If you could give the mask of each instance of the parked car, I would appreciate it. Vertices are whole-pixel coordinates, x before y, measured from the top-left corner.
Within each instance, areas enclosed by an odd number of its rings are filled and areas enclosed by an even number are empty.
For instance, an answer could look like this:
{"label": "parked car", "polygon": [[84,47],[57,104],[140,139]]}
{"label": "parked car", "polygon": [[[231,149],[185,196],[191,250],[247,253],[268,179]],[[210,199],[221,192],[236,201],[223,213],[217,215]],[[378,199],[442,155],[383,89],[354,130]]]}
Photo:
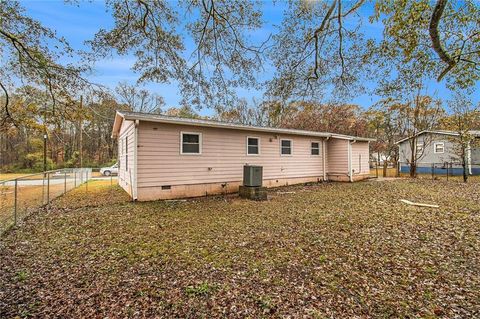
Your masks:
{"label": "parked car", "polygon": [[115,164],[109,167],[104,167],[100,169],[100,173],[105,176],[116,175],[118,174],[118,163],[115,163]]}

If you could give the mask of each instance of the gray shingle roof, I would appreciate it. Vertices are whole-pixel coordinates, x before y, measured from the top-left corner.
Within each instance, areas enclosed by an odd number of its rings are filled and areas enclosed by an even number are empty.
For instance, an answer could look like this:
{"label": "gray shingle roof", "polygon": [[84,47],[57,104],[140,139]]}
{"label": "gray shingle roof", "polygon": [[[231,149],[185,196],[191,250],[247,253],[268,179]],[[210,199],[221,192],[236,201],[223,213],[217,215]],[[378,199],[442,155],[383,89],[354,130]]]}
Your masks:
{"label": "gray shingle roof", "polygon": [[[117,111],[116,122],[117,120],[117,116],[119,116],[126,120],[137,120],[142,121],[166,123],[186,125],[211,127],[232,129],[276,133],[281,134],[285,134],[334,138],[363,141],[375,141],[375,139],[363,137],[359,137],[333,133],[312,131],[305,130],[289,129],[238,124],[219,121],[214,120],[196,119],[185,118],[169,116],[158,114],[123,111]],[[113,132],[113,136],[117,133]]]}

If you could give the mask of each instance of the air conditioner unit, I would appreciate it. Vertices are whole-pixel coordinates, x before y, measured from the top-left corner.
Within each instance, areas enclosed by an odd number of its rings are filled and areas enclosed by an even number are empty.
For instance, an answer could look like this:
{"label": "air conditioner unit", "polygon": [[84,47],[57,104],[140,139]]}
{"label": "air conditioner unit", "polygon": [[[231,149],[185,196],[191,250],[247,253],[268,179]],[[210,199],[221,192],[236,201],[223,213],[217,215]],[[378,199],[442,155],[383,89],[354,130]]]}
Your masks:
{"label": "air conditioner unit", "polygon": [[254,166],[246,165],[244,166],[243,175],[243,186],[254,187],[261,187],[262,185],[263,173],[263,167],[261,166]]}

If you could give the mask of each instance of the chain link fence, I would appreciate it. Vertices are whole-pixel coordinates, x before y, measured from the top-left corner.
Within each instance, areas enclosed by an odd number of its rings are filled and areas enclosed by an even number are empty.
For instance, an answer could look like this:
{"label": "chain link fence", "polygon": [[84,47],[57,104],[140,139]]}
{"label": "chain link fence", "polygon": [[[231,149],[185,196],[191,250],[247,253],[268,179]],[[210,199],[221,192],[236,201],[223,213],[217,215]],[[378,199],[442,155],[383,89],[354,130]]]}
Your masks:
{"label": "chain link fence", "polygon": [[[430,178],[436,180],[447,179],[445,180],[454,179],[463,179],[463,171],[464,169],[460,162],[442,162],[440,163],[418,163],[416,169],[417,178]],[[383,163],[372,161],[370,163],[370,176],[375,178],[384,177],[410,177],[410,163],[404,162],[399,162],[395,164],[388,163],[385,167]],[[466,168],[468,177],[471,177],[476,180],[480,180],[480,163],[470,163]]]}
{"label": "chain link fence", "polygon": [[88,187],[88,182],[93,174],[91,168],[72,168],[49,171],[42,173],[32,174],[4,181],[0,181],[0,234],[19,223],[32,212],[41,207],[48,206],[52,200],[79,186],[84,185]]}

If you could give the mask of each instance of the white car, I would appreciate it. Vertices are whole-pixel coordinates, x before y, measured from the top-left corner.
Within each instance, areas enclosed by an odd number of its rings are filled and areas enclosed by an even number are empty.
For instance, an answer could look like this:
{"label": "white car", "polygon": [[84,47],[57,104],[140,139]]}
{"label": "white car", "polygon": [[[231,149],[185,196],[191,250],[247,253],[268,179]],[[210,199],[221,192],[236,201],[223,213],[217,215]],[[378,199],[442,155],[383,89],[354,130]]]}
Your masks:
{"label": "white car", "polygon": [[117,175],[118,173],[118,163],[115,164],[109,167],[104,167],[100,169],[100,173],[105,176]]}

